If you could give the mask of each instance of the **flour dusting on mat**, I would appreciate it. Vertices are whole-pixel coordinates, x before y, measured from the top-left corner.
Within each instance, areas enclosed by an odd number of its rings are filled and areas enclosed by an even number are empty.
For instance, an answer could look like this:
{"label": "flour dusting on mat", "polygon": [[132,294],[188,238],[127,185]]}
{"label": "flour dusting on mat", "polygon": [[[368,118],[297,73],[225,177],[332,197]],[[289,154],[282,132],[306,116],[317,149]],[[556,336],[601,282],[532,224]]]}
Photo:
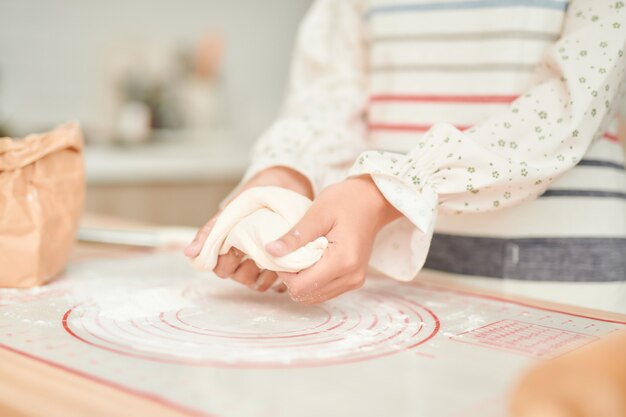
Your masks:
{"label": "flour dusting on mat", "polygon": [[[269,367],[322,365],[389,355],[414,347],[430,339],[438,330],[437,319],[429,309],[406,297],[407,288],[402,289],[385,281],[381,284],[369,283],[366,288],[320,305],[309,306],[296,303],[283,294],[254,292],[228,280],[217,279],[207,274],[196,275],[189,271],[169,271],[178,274],[175,280],[171,274],[166,281],[156,273],[157,268],[142,269],[128,260],[126,267],[118,270],[117,276],[126,276],[107,287],[94,288],[103,280],[87,282],[82,290],[89,298],[66,313],[68,330],[93,345],[122,354],[154,360],[203,366]],[[389,292],[382,297],[381,290]]]}
{"label": "flour dusting on mat", "polygon": [[150,288],[132,290],[126,289],[103,291],[102,293],[92,296],[93,305],[98,309],[101,317],[113,320],[129,320],[141,318],[158,316],[161,312],[173,311],[192,306],[193,302],[183,297],[179,288],[156,287]]}

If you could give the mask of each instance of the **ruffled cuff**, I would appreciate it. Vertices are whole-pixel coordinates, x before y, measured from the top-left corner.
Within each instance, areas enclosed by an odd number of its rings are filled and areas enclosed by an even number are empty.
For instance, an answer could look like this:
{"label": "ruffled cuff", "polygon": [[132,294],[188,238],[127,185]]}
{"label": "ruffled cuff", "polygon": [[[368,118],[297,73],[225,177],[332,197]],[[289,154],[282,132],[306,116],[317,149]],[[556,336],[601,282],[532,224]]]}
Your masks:
{"label": "ruffled cuff", "polygon": [[[370,173],[376,185],[388,202],[405,216],[388,224],[377,235],[370,260],[371,267],[392,278],[402,281],[408,281],[414,278],[423,267],[428,253],[437,215],[437,195],[427,186],[419,194],[396,177],[389,177],[379,173]],[[361,175],[367,172],[357,170],[353,170],[350,175]]]}
{"label": "ruffled cuff", "polygon": [[406,281],[413,279],[422,268],[427,256],[437,216],[437,195],[429,188],[423,189],[421,193],[417,193],[397,179],[383,176],[379,174],[373,174],[372,178],[379,189],[388,202],[405,216],[385,226],[376,238],[371,260],[371,265],[381,272],[397,280]]}
{"label": "ruffled cuff", "polygon": [[362,153],[350,171],[349,176],[369,174],[383,195],[404,217],[385,226],[379,233],[375,242],[370,264],[375,269],[397,280],[406,281],[413,279],[422,268],[426,260],[436,221],[438,208],[438,197],[435,184],[441,180],[438,167],[443,159],[455,158],[459,142],[450,137],[459,132],[445,124],[432,128],[414,151],[406,155],[389,152],[369,151]]}

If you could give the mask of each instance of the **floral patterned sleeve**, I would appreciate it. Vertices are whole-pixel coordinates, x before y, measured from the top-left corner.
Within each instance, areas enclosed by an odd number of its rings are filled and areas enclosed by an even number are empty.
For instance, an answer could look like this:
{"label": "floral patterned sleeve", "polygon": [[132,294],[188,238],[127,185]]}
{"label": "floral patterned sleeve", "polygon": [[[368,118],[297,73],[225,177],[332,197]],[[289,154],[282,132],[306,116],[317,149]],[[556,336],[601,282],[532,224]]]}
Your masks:
{"label": "floral patterned sleeve", "polygon": [[572,0],[569,5],[561,37],[549,50],[539,68],[541,79],[534,87],[521,96],[507,109],[466,131],[461,131],[448,124],[437,124],[426,133],[408,154],[372,151],[361,153],[349,175],[371,174],[383,194],[413,225],[383,230],[371,261],[375,266],[391,258],[390,244],[407,249],[411,256],[397,256],[393,265],[386,264],[388,274],[403,281],[413,278],[424,264],[432,234],[437,212],[481,212],[509,207],[537,197],[561,174],[575,166],[592,142],[601,132],[604,124],[615,111],[626,67],[626,9],[621,2],[602,0]]}
{"label": "floral patterned sleeve", "polygon": [[316,0],[301,25],[294,54],[289,86],[282,113],[278,119],[258,140],[253,151],[252,163],[244,176],[243,183],[263,169],[274,166],[285,166],[300,172],[310,180],[316,195],[327,184],[341,180],[364,147],[365,127],[364,115],[367,101],[366,58],[361,0]]}

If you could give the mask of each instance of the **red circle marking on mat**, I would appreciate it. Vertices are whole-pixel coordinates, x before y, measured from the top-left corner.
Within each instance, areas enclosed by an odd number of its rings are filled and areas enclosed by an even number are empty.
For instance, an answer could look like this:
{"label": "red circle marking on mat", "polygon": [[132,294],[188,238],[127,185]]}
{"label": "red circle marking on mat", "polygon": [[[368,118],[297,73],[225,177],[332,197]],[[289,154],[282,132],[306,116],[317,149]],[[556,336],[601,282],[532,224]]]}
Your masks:
{"label": "red circle marking on mat", "polygon": [[[84,304],[73,306],[63,315],[62,326],[68,334],[85,344],[114,353],[136,358],[160,362],[213,367],[248,368],[275,368],[320,366],[356,362],[382,357],[413,348],[426,342],[436,335],[440,326],[439,320],[430,309],[403,296],[391,293],[370,293],[366,290],[352,296],[349,303],[321,307],[326,314],[320,323],[297,330],[263,333],[224,331],[185,322],[180,319],[182,310],[152,317],[147,320],[102,320],[97,309],[87,311],[78,309]],[[180,349],[171,349],[180,341]]]}

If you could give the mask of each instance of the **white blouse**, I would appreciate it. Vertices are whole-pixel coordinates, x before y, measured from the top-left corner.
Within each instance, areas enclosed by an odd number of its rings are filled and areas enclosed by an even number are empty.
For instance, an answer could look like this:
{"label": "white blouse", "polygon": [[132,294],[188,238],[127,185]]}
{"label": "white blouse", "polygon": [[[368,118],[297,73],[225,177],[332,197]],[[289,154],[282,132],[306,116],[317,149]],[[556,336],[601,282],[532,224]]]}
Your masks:
{"label": "white blouse", "polygon": [[[438,21],[423,29],[440,37],[453,36],[452,28],[489,28],[493,26],[491,11],[498,14],[504,6],[492,1],[416,1],[413,9],[387,1],[343,0],[317,0],[301,25],[293,62],[289,89],[281,115],[257,142],[244,182],[261,170],[273,166],[288,166],[308,177],[317,193],[326,186],[350,176],[369,174],[388,201],[406,216],[385,227],[377,237],[370,265],[395,279],[410,280],[423,268],[438,214],[483,212],[503,209],[535,199],[557,178],[579,162],[593,142],[601,137],[614,114],[623,90],[626,62],[626,9],[623,1],[579,0],[503,1],[509,8],[522,7],[524,3],[543,4],[547,14],[562,13],[560,36],[542,50],[533,66],[526,91],[519,91],[514,100],[498,108],[470,127],[461,127],[438,120],[421,135],[416,135],[411,149],[405,153],[370,149],[373,82],[374,72],[383,77],[385,68],[395,66],[403,50],[376,52],[371,42],[372,32],[385,25],[374,13],[402,14],[402,20],[387,23],[385,37],[403,36],[415,13],[424,13],[428,6],[447,21],[438,28]],[[505,62],[510,51],[504,47],[483,50],[472,48],[453,57],[453,62],[465,65],[500,57]],[[436,72],[440,69],[428,61],[431,53],[427,50],[415,62]],[[533,20],[531,15],[522,23],[533,29]],[[506,70],[516,71],[512,64],[499,64]],[[396,90],[403,79],[398,76],[394,81]],[[438,43],[434,42],[432,54],[437,55]],[[467,18],[471,8],[471,23]]]}

